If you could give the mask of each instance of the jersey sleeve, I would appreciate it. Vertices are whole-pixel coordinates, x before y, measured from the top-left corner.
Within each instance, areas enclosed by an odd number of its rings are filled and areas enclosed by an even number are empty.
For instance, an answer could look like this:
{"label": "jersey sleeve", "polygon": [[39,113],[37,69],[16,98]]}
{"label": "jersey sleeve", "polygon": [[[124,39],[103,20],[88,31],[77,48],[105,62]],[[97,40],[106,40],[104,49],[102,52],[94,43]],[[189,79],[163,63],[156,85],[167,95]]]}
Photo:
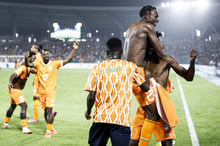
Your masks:
{"label": "jersey sleeve", "polygon": [[97,82],[96,78],[97,66],[94,66],[88,77],[87,84],[86,82],[85,89],[83,90],[88,91],[96,91],[97,89],[97,84],[96,80]]}
{"label": "jersey sleeve", "polygon": [[135,68],[134,77],[133,78],[135,82],[139,85],[143,84],[145,81],[144,73],[144,69],[142,68],[138,68],[135,64]]}
{"label": "jersey sleeve", "polygon": [[55,61],[56,68],[58,69],[63,66],[63,60],[57,60],[59,61]]}

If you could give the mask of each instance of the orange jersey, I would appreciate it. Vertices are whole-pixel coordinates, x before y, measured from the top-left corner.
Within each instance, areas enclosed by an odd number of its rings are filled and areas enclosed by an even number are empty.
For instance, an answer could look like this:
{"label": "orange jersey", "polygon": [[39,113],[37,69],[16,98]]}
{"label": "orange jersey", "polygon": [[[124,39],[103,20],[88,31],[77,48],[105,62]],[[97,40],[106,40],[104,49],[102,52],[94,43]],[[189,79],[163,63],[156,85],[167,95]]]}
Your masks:
{"label": "orange jersey", "polygon": [[28,66],[28,69],[26,66],[23,65],[19,66],[18,70],[17,68],[15,72],[19,77],[12,82],[14,87],[14,88],[23,89],[29,76],[29,74],[31,70]]}
{"label": "orange jersey", "polygon": [[63,67],[63,61],[59,60],[61,61],[49,61],[48,64],[44,64],[43,61],[36,62],[36,61],[34,62],[37,72],[38,81],[39,93],[42,94],[48,94],[52,91],[50,90],[56,91],[56,87],[57,73],[57,69],[59,69],[62,65]]}
{"label": "orange jersey", "polygon": [[96,101],[95,106],[96,108],[93,119],[94,119],[94,122],[100,122],[121,125],[129,127],[130,125],[130,112],[132,96],[132,86],[134,81],[139,85],[145,82],[144,77],[142,77],[138,68],[134,63],[123,60],[117,59],[113,59],[111,60],[107,60],[93,67],[92,71],[90,72],[88,80],[85,87],[85,91],[96,91]]}

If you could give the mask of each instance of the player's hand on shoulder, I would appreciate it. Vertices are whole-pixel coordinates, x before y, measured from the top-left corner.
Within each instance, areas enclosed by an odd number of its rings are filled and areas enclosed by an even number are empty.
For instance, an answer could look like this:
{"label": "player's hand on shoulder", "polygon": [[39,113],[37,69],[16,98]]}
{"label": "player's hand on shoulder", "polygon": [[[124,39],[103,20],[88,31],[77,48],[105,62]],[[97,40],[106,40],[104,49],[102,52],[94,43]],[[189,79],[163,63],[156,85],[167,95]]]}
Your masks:
{"label": "player's hand on shoulder", "polygon": [[194,49],[193,48],[190,54],[191,61],[194,60],[195,60],[195,59],[198,55],[198,51]]}
{"label": "player's hand on shoulder", "polygon": [[79,45],[79,43],[75,41],[73,43],[73,49],[76,49],[74,50],[78,49]]}
{"label": "player's hand on shoulder", "polygon": [[86,119],[89,120],[91,119],[90,113],[87,112],[89,111],[85,111],[85,113],[84,114]]}

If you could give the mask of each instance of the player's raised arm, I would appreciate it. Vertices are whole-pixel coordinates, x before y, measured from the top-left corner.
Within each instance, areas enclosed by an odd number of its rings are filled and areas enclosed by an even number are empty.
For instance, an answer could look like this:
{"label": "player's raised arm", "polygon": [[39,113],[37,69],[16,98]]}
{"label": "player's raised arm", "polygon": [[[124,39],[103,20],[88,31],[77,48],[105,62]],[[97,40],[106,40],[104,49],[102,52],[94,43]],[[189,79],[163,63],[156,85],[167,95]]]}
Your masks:
{"label": "player's raised arm", "polygon": [[78,48],[79,45],[78,42],[74,42],[73,45],[73,49],[70,55],[67,59],[63,60],[63,65],[67,64],[67,63],[71,62],[72,58],[73,59],[75,52]]}
{"label": "player's raised arm", "polygon": [[169,58],[171,62],[171,66],[177,74],[184,78],[184,79],[188,81],[192,81],[194,77],[195,71],[195,60],[198,54],[198,52],[197,51],[193,49],[190,54],[190,65],[188,69],[187,70],[183,67],[179,65],[179,64],[175,59],[171,57]]}

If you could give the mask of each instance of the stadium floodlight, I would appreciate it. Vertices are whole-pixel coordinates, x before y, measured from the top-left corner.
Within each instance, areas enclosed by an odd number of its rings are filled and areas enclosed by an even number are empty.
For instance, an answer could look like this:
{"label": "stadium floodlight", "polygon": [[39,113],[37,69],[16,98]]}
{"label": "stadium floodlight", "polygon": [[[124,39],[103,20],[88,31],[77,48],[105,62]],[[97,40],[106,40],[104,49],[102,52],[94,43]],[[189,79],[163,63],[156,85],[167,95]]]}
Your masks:
{"label": "stadium floodlight", "polygon": [[96,42],[99,42],[100,41],[98,37],[96,40]]}
{"label": "stadium floodlight", "polygon": [[84,39],[81,39],[82,42],[86,42],[88,40]]}
{"label": "stadium floodlight", "polygon": [[53,23],[54,31],[55,32],[51,32],[50,37],[51,35],[51,38],[59,39],[63,39],[76,38],[74,39],[79,38],[81,38],[81,28],[82,24],[83,23],[79,22],[73,27],[75,28],[68,28],[60,29],[60,27],[58,23]]}
{"label": "stadium floodlight", "polygon": [[127,33],[128,32],[124,32],[123,34],[124,38],[126,37]]}
{"label": "stadium floodlight", "polygon": [[161,3],[161,7],[164,7],[162,8],[166,7],[166,5],[163,1],[163,3]]}
{"label": "stadium floodlight", "polygon": [[208,39],[210,40],[208,41],[212,41],[212,37],[210,35]]}
{"label": "stadium floodlight", "polygon": [[94,32],[99,33],[99,30],[98,29]]}
{"label": "stadium floodlight", "polygon": [[191,7],[192,5],[192,1],[187,1],[186,4],[187,7]]}
{"label": "stadium floodlight", "polygon": [[50,30],[48,28],[47,33],[50,33]]}
{"label": "stadium floodlight", "polygon": [[111,33],[111,36],[114,36],[114,33]]}
{"label": "stadium floodlight", "polygon": [[28,37],[28,42],[31,43],[31,37]]}
{"label": "stadium floodlight", "polygon": [[166,2],[166,7],[170,8],[168,7],[170,7],[170,2]]}
{"label": "stadium floodlight", "polygon": [[172,2],[170,3],[171,7],[174,7],[176,5],[174,4],[176,3]]}
{"label": "stadium floodlight", "polygon": [[163,32],[161,32],[163,38],[165,35],[165,33]]}
{"label": "stadium floodlight", "polygon": [[87,38],[91,38],[92,37],[92,33],[87,33]]}
{"label": "stadium floodlight", "polygon": [[75,29],[80,31],[82,26],[82,23],[81,22],[77,22],[75,26]]}
{"label": "stadium floodlight", "polygon": [[209,1],[207,0],[198,0],[197,3],[197,4],[201,9],[205,9],[208,8],[209,5]]}
{"label": "stadium floodlight", "polygon": [[38,40],[35,38],[32,40],[35,42]]}
{"label": "stadium floodlight", "polygon": [[199,37],[200,37],[201,34],[199,29],[196,29],[196,36]]}
{"label": "stadium floodlight", "polygon": [[15,37],[18,38],[19,34],[17,33],[15,33]]}

